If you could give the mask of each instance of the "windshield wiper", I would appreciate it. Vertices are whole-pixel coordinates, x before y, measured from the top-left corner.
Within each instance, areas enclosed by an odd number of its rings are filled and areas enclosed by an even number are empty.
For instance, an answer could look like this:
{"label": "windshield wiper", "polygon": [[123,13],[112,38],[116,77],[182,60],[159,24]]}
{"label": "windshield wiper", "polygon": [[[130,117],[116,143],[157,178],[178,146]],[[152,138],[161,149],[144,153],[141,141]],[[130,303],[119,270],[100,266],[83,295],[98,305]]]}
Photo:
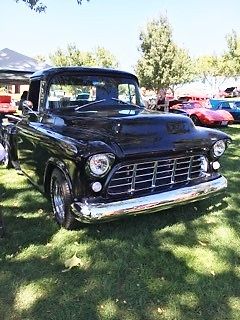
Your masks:
{"label": "windshield wiper", "polygon": [[[88,106],[94,105],[99,103],[104,102],[107,100],[105,99],[100,99],[102,100],[98,100],[96,101],[90,102],[81,106],[76,107],[74,110],[78,111],[79,109],[84,108]],[[112,100],[122,103],[122,104],[137,108],[143,108],[143,107],[124,101],[120,99],[115,98],[111,98],[111,100]]]}
{"label": "windshield wiper", "polygon": [[77,110],[76,111],[84,107],[96,104],[106,101],[106,99],[102,99],[100,100],[95,101],[82,105],[83,106],[79,106],[73,110]]}
{"label": "windshield wiper", "polygon": [[143,108],[141,106],[133,104],[123,100],[116,98],[110,98],[113,100],[121,103],[127,105],[139,108]]}

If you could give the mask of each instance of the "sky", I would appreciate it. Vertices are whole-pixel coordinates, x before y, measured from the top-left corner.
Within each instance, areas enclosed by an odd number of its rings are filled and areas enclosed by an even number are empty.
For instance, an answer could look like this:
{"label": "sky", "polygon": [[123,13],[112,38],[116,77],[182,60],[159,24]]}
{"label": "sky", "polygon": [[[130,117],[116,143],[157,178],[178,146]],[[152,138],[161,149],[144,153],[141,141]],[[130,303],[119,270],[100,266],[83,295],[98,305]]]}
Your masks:
{"label": "sky", "polygon": [[140,43],[139,38],[140,32],[146,28],[147,23],[163,14],[167,17],[172,28],[174,41],[181,47],[187,49],[191,56],[197,56],[207,54],[222,54],[226,48],[226,41],[225,36],[233,30],[240,34],[240,25],[239,20],[240,0],[114,0],[83,0],[82,5],[77,5],[77,0],[42,0],[47,6],[46,13],[36,13],[32,11],[22,2],[17,3],[13,0],[1,0],[0,5],[1,18],[0,23],[0,49],[8,48],[31,57],[42,55],[48,57],[59,49],[66,49],[68,44],[75,44],[80,51],[91,51],[100,46],[110,51],[119,62],[119,69],[132,72],[140,55],[139,47]]}

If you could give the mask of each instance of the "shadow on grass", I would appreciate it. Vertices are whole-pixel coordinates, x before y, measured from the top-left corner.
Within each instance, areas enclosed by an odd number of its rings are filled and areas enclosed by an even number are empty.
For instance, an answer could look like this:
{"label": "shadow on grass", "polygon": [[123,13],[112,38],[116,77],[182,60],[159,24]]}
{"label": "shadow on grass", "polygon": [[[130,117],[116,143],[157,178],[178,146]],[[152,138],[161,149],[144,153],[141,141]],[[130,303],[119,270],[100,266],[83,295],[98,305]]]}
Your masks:
{"label": "shadow on grass", "polygon": [[[12,319],[13,314],[19,319],[135,319],[142,320],[159,319],[159,315],[164,319],[194,319],[198,320],[233,319],[229,301],[230,297],[237,297],[239,293],[237,276],[232,267],[214,275],[209,272],[196,271],[186,259],[177,256],[173,250],[182,245],[195,250],[199,245],[199,235],[197,230],[203,229],[205,233],[211,232],[212,223],[206,224],[204,218],[209,216],[211,210],[226,210],[227,202],[217,197],[214,202],[208,201],[184,206],[147,216],[131,217],[110,223],[85,226],[82,230],[72,231],[57,230],[55,225],[47,215],[32,217],[14,217],[15,212],[8,218],[11,234],[1,254],[1,297],[4,320]],[[76,251],[84,264],[67,272],[63,272],[65,258],[72,256]],[[225,260],[239,262],[239,253],[226,249]],[[36,297],[25,305],[25,294]],[[28,208],[28,202],[22,202],[22,212]],[[181,224],[185,229],[178,234],[178,228]]]}

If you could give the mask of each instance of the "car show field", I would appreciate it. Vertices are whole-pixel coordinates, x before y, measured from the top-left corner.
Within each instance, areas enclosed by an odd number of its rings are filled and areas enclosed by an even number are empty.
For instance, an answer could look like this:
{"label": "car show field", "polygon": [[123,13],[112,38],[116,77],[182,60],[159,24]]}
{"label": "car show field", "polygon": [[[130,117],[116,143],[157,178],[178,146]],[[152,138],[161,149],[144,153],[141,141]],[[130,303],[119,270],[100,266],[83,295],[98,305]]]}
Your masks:
{"label": "car show field", "polygon": [[0,273],[1,285],[0,296],[1,318],[6,319],[59,319],[63,318],[102,319],[160,319],[167,320],[171,319],[222,320],[230,319],[238,320],[240,315],[240,306],[238,297],[239,287],[239,225],[239,185],[240,181],[239,162],[240,125],[232,125],[222,130],[231,136],[233,140],[221,162],[222,172],[228,180],[228,189],[225,195],[199,203],[185,205],[153,214],[129,218],[103,224],[87,225],[83,228],[70,231],[59,229],[53,221],[50,204],[28,181],[23,175],[19,175],[14,169],[7,170],[0,166],[0,188],[2,212],[5,221],[6,235],[0,242]]}

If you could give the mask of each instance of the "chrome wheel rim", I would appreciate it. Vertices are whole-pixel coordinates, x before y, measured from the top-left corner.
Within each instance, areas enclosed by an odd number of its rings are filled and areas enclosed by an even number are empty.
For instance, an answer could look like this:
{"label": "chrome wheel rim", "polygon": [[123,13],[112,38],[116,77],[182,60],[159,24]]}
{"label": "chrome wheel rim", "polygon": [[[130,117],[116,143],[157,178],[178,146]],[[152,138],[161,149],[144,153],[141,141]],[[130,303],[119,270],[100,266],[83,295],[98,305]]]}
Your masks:
{"label": "chrome wheel rim", "polygon": [[56,214],[60,221],[63,221],[65,217],[65,209],[64,198],[62,189],[61,185],[56,181],[58,180],[54,180],[53,183],[53,189],[52,187],[53,195],[53,202]]}

